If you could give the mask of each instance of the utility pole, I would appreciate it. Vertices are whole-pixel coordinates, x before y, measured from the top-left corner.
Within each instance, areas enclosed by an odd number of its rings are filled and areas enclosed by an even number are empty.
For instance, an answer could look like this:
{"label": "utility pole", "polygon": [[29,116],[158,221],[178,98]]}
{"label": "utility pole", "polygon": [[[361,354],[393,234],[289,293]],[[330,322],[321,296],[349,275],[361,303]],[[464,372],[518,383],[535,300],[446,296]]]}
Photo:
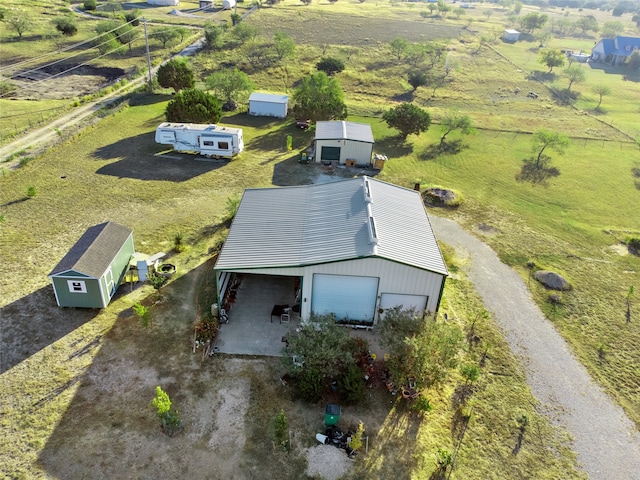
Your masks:
{"label": "utility pole", "polygon": [[153,94],[153,86],[151,66],[149,46],[148,36],[147,33],[146,18],[142,18],[143,22],[145,40],[146,48],[146,54],[148,69],[148,74],[149,92]]}

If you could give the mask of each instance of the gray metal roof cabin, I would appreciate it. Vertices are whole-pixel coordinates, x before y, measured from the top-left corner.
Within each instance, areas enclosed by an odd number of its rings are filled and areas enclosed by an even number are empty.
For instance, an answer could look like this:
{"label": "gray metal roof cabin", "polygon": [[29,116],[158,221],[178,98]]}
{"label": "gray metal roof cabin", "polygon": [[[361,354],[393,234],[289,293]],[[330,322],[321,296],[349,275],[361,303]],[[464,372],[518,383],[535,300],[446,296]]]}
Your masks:
{"label": "gray metal roof cabin", "polygon": [[334,163],[351,166],[370,166],[373,153],[374,140],[371,125],[345,121],[318,121],[316,127],[314,140],[315,162]]}
{"label": "gray metal roof cabin", "polygon": [[300,278],[300,316],[306,320],[313,313],[334,313],[337,319],[370,325],[378,321],[386,309],[396,306],[411,307],[432,312],[437,311],[448,272],[419,192],[365,177],[323,184],[289,187],[245,190],[236,215],[215,267],[219,298],[223,299],[231,274],[283,275]]}
{"label": "gray metal roof cabin", "polygon": [[128,228],[112,222],[106,222],[101,224],[90,227],[49,274],[58,306],[63,307],[105,308],[117,290],[129,267],[129,262],[134,250],[132,231]]}

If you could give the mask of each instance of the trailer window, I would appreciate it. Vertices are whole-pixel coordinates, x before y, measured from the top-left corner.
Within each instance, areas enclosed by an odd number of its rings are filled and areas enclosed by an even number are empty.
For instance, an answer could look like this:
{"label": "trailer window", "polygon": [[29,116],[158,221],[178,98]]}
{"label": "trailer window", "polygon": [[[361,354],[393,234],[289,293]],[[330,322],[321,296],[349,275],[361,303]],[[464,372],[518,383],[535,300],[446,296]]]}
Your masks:
{"label": "trailer window", "polygon": [[68,286],[70,293],[87,293],[86,285],[84,281],[71,280],[67,280]]}
{"label": "trailer window", "polygon": [[205,140],[204,142],[203,140],[203,146],[205,146],[214,147],[214,143],[213,141],[209,141]]}
{"label": "trailer window", "polygon": [[225,141],[219,141],[218,143],[218,147],[219,149],[228,150],[229,148],[229,143]]}

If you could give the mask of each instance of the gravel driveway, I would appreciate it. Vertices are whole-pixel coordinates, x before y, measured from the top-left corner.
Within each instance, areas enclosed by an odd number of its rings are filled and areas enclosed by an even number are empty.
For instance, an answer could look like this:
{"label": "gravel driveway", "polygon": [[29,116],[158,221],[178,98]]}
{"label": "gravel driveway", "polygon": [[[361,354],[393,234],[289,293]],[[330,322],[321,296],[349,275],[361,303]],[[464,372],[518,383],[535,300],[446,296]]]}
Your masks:
{"label": "gravel driveway", "polygon": [[533,393],[549,413],[551,421],[563,424],[574,438],[574,449],[578,455],[578,459],[591,479],[626,479],[631,480],[640,479],[640,435],[623,411],[591,378],[584,367],[572,355],[570,348],[532,300],[524,282],[518,274],[500,261],[494,251],[476,237],[466,232],[456,222],[431,215],[431,221],[437,238],[469,256],[471,260],[467,273],[488,309],[493,315],[514,352],[524,364],[528,381]]}

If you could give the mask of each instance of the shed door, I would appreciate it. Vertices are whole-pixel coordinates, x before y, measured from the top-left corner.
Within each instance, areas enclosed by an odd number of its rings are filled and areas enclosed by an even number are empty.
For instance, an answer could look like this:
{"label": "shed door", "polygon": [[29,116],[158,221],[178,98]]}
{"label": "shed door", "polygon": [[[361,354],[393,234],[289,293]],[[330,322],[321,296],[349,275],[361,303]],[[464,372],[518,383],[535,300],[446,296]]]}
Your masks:
{"label": "shed door", "polygon": [[416,313],[425,312],[429,296],[400,294],[382,293],[379,308],[384,311],[380,314],[383,319],[385,310],[399,306],[403,309],[415,309]]}
{"label": "shed door", "polygon": [[333,161],[339,161],[341,154],[341,147],[322,146],[321,151],[321,155],[320,160]]}
{"label": "shed door", "polygon": [[379,278],[375,277],[349,276],[322,274],[313,274],[311,311],[316,314],[334,313],[338,320],[352,320],[366,322],[373,322],[376,304]]}

